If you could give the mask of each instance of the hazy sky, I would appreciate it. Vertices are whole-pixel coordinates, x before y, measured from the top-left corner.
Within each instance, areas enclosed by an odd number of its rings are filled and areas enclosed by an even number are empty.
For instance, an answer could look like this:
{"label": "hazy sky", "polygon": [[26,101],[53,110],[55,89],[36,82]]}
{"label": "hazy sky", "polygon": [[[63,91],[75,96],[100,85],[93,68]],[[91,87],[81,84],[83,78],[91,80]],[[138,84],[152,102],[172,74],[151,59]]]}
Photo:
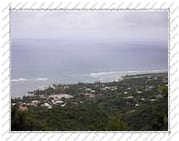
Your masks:
{"label": "hazy sky", "polygon": [[147,43],[153,43],[161,45],[167,45],[168,35],[168,15],[167,11],[26,11],[20,10],[22,11],[11,11],[11,39],[50,39],[65,40],[88,41],[108,41],[112,42]]}

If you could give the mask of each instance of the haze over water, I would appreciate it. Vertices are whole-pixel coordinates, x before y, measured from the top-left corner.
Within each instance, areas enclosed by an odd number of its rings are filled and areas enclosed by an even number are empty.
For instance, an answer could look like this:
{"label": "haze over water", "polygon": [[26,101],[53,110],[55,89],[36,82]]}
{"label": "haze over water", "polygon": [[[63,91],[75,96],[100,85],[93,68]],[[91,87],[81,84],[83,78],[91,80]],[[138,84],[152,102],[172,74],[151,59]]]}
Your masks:
{"label": "haze over water", "polygon": [[142,72],[161,71],[167,71],[168,67],[168,55],[167,12],[145,12],[142,14],[139,12],[89,12],[46,12],[21,12],[13,11],[11,17],[12,32],[11,49],[11,78],[12,86],[11,93],[12,97],[21,96],[25,95],[29,91],[55,83],[75,83],[82,82],[107,81],[118,80],[120,76],[130,71]]}

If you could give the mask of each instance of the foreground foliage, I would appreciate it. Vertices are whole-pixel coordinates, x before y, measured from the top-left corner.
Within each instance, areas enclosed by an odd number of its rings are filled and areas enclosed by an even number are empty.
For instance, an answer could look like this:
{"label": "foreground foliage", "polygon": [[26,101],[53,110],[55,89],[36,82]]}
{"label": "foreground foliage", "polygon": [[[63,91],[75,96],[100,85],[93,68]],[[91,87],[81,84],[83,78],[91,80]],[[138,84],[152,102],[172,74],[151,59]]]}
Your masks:
{"label": "foreground foliage", "polygon": [[[120,87],[120,91],[116,90],[115,92],[105,91],[106,94],[102,95],[97,95],[93,98],[86,98],[82,96],[77,96],[70,100],[65,101],[67,104],[64,108],[59,105],[54,105],[52,109],[50,109],[43,107],[32,107],[25,111],[21,111],[18,109],[18,105],[12,106],[11,115],[11,130],[14,131],[164,131],[168,130],[168,87],[159,81],[159,80],[151,82],[157,86],[150,91],[144,91],[144,78],[140,79],[132,78],[130,76],[125,79],[119,83],[113,82],[107,84],[113,83],[119,87]],[[135,88],[139,88],[143,90],[143,93],[139,94],[135,94],[133,90],[126,95],[123,94],[124,91],[121,89],[127,89],[129,84]],[[157,96],[160,95],[160,98],[154,99],[153,101],[153,97]],[[83,103],[77,103],[78,99],[79,101],[83,100]],[[133,96],[133,98],[125,99],[129,96]],[[76,88],[72,90],[77,91]],[[147,100],[143,101],[145,97]],[[135,106],[137,102],[139,105]],[[84,83],[79,85],[85,85]],[[48,92],[53,90],[48,90]],[[74,105],[74,101],[76,102]],[[143,100],[140,99],[143,98]]]}
{"label": "foreground foliage", "polygon": [[[29,131],[33,130],[36,131],[40,130],[43,131],[47,130],[56,131],[76,131],[83,130],[90,131],[88,130],[106,131],[104,130],[111,131],[125,131],[129,130],[136,131],[142,130],[140,131],[147,130],[151,131],[154,130],[167,130],[168,124],[168,101],[166,97],[160,99],[154,102],[146,103],[139,107],[134,111],[127,111],[123,109],[127,109],[126,108],[122,100],[112,102],[113,97],[109,98],[99,104],[93,103],[89,103],[81,105],[76,105],[63,107],[57,106],[52,109],[42,108],[37,108],[31,109],[27,111],[20,111],[15,107],[13,107],[12,112],[12,131]],[[113,107],[118,107],[118,109],[114,110]],[[110,106],[112,107],[105,107]],[[98,100],[101,101],[101,99]]]}

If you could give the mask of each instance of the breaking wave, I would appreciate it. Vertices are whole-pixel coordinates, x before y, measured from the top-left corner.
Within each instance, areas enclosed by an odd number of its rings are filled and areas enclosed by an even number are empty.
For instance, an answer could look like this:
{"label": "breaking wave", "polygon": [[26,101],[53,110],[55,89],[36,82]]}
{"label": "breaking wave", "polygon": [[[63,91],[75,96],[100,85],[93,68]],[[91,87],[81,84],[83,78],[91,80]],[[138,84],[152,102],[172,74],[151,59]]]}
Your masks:
{"label": "breaking wave", "polygon": [[12,79],[11,82],[18,82],[31,81],[47,81],[49,79],[47,78],[35,78],[31,79],[23,78],[15,78],[17,79]]}
{"label": "breaking wave", "polygon": [[122,73],[120,72],[100,72],[98,73],[90,73],[89,76],[97,79],[98,80],[106,82],[107,81],[118,80],[122,75]]}
{"label": "breaking wave", "polygon": [[143,71],[123,71],[119,72],[115,71],[109,72],[101,72],[93,73],[89,73],[89,76],[97,79],[103,81],[107,81],[116,80],[114,81],[121,79],[122,76],[129,75],[141,74],[150,73],[154,73],[167,72],[167,70],[147,70]]}
{"label": "breaking wave", "polygon": [[90,73],[89,75],[93,77],[98,77],[102,76],[109,75],[119,74],[119,72],[100,72],[98,73]]}

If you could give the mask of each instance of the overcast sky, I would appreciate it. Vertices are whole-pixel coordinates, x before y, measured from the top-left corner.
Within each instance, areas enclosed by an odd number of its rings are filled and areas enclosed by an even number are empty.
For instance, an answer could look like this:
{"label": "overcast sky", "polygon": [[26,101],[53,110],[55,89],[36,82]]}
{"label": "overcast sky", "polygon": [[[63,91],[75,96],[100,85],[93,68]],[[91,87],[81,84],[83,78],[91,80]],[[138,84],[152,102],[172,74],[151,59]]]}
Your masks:
{"label": "overcast sky", "polygon": [[89,41],[102,41],[119,42],[152,43],[159,44],[163,44],[167,45],[168,35],[168,15],[167,11],[26,11],[20,10],[22,11],[11,11],[11,39],[45,39],[66,40]]}

